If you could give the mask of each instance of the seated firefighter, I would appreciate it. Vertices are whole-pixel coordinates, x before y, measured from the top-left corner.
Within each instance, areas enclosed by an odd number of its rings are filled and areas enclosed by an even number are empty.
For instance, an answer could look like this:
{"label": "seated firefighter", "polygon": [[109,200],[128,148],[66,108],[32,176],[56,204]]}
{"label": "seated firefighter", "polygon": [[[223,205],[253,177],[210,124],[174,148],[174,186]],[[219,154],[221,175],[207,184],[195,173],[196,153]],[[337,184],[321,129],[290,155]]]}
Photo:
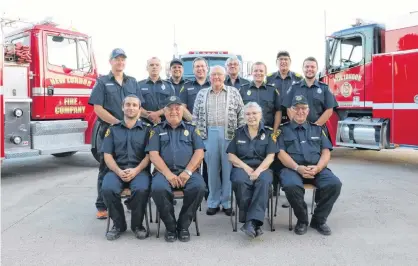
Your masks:
{"label": "seated firefighter", "polygon": [[110,217],[113,222],[113,228],[106,234],[107,240],[116,240],[127,228],[124,211],[121,201],[120,194],[125,187],[129,187],[131,191],[131,197],[128,204],[131,211],[131,229],[137,238],[144,239],[148,236],[146,230],[142,224],[145,213],[149,195],[150,180],[151,178],[149,162],[149,156],[145,151],[145,147],[149,138],[150,125],[138,119],[141,108],[141,103],[138,97],[134,95],[128,95],[123,101],[124,120],[110,127],[105,134],[102,150],[105,162],[110,171],[105,175],[102,187],[102,193],[105,203],[108,208]]}
{"label": "seated firefighter", "polygon": [[280,175],[282,186],[288,200],[298,220],[295,229],[295,233],[301,235],[307,233],[308,219],[307,205],[304,200],[304,183],[313,183],[317,188],[317,204],[309,226],[313,228],[323,235],[331,235],[331,230],[326,223],[327,218],[332,210],[333,206],[340,194],[342,184],[339,179],[335,176],[327,166],[330,159],[330,152],[332,149],[332,145],[322,128],[315,124],[307,121],[307,117],[309,113],[309,108],[307,99],[302,95],[297,95],[293,98],[291,108],[294,113],[292,121],[285,123],[281,129],[282,131],[279,137],[279,147],[280,151],[278,156],[285,168],[281,170]]}
{"label": "seated firefighter", "polygon": [[[190,234],[188,229],[206,192],[206,188],[203,178],[198,171],[199,167],[203,160],[205,148],[199,132],[194,126],[186,122],[182,121],[183,113],[183,106],[179,97],[175,96],[171,96],[164,108],[165,121],[158,124],[151,130],[149,143],[146,149],[150,156],[151,161],[154,165],[157,172],[153,176],[151,190],[151,194],[155,203],[161,218],[166,227],[165,238],[166,242],[174,242],[177,238],[181,241],[185,242],[190,240]],[[175,216],[173,202],[173,189],[180,189],[184,191],[183,205],[177,222]]]}
{"label": "seated firefighter", "polygon": [[228,156],[233,166],[231,173],[231,177],[232,187],[235,193],[240,212],[239,217],[240,222],[245,222],[241,229],[244,233],[253,238],[263,234],[261,229],[264,219],[269,197],[269,188],[272,182],[273,176],[272,170],[269,168],[274,159],[275,154],[278,153],[277,136],[279,133],[274,134],[272,128],[265,126],[262,121],[262,109],[256,102],[249,102],[244,107],[244,116],[246,124],[238,128],[233,139],[230,143],[227,149]]}

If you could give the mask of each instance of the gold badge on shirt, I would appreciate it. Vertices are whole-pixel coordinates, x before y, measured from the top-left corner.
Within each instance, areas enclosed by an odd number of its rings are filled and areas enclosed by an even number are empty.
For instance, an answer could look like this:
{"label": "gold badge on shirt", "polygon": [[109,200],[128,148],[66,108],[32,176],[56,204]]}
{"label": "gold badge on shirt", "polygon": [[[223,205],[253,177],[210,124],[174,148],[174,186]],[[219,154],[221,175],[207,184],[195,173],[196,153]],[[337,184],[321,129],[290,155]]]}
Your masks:
{"label": "gold badge on shirt", "polygon": [[189,135],[189,131],[188,130],[184,130],[184,135],[187,137]]}

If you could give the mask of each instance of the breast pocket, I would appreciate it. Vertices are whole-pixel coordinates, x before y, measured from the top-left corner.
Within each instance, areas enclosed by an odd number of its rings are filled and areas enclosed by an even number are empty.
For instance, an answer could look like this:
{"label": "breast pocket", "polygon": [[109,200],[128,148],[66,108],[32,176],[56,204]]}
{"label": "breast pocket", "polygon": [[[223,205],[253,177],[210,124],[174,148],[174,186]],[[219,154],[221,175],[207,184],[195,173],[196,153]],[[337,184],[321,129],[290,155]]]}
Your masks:
{"label": "breast pocket", "polygon": [[263,93],[260,98],[260,104],[262,107],[264,111],[264,113],[271,113],[274,107],[274,95],[265,93]]}
{"label": "breast pocket", "polygon": [[167,99],[173,94],[170,91],[170,89],[166,87],[166,89],[164,90],[156,91],[156,97],[158,101],[158,108],[161,109],[164,107],[167,101]]}
{"label": "breast pocket", "polygon": [[119,89],[114,85],[110,85],[112,86],[106,86],[105,91],[106,95],[105,96],[106,100],[105,98],[107,104],[111,104],[114,102],[118,102],[118,99],[120,99]]}
{"label": "breast pocket", "polygon": [[324,94],[322,93],[317,93],[317,91],[314,91],[313,94],[313,103],[315,107],[317,110],[318,111],[322,110],[322,109],[324,105]]}
{"label": "breast pocket", "polygon": [[187,91],[188,95],[187,104],[188,108],[189,108],[194,105],[198,91],[197,89],[192,89],[194,90],[189,90]]}
{"label": "breast pocket", "polygon": [[298,141],[297,137],[292,135],[293,136],[284,136],[283,138],[286,149],[286,152],[290,154],[302,154],[302,152],[299,146],[300,146],[300,142],[299,144]]}
{"label": "breast pocket", "polygon": [[245,142],[241,141],[237,141],[236,145],[237,147],[237,152],[236,156],[238,156],[240,158],[244,158],[249,152],[249,144],[246,140]]}
{"label": "breast pocket", "polygon": [[321,138],[319,137],[312,137],[308,139],[309,147],[309,151],[312,153],[320,153],[321,149]]}
{"label": "breast pocket", "polygon": [[152,108],[154,105],[154,101],[153,96],[150,90],[148,88],[147,90],[141,89],[141,92],[143,97],[145,101],[144,107],[146,110],[153,111]]}
{"label": "breast pocket", "polygon": [[258,140],[256,144],[256,151],[258,155],[264,159],[266,156],[267,147],[268,143],[268,137],[266,136],[267,137],[263,140]]}
{"label": "breast pocket", "polygon": [[256,102],[256,95],[255,93],[251,93],[249,96],[248,93],[249,92],[251,91],[249,89],[248,91],[243,93],[242,97],[244,104],[247,104],[249,102]]}
{"label": "breast pocket", "polygon": [[193,145],[192,140],[190,136],[190,131],[188,136],[182,135],[181,134],[180,141],[181,146],[180,146],[182,154],[180,155],[183,157],[187,158],[189,161],[193,154]]}
{"label": "breast pocket", "polygon": [[113,137],[115,148],[115,150],[118,154],[119,152],[126,153],[127,145],[127,138],[125,134],[115,134],[115,132],[113,132]]}

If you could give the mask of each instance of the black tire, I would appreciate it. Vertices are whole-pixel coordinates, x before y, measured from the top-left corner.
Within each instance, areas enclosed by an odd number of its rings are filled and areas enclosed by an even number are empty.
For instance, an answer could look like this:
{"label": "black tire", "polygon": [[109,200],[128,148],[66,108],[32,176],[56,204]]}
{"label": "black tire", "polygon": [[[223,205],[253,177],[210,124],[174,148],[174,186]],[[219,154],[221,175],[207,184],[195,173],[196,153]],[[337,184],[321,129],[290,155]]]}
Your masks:
{"label": "black tire", "polygon": [[71,152],[67,152],[52,154],[54,156],[59,158],[68,157],[73,155],[77,152],[75,151]]}
{"label": "black tire", "polygon": [[95,147],[91,149],[91,152],[96,161],[100,163],[100,156],[98,152],[102,142],[99,135],[100,130],[101,126],[101,124],[97,121],[95,126],[93,127],[93,131],[92,136],[94,136],[94,142],[95,140],[94,146]]}

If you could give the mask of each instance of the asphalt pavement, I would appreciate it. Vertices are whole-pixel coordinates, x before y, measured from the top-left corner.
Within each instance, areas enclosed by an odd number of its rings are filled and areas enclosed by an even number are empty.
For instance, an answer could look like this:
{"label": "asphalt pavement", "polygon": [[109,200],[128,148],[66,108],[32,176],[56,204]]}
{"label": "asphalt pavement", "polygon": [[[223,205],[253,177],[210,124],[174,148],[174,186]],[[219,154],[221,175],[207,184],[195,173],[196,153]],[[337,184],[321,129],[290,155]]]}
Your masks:
{"label": "asphalt pavement", "polygon": [[[50,156],[4,161],[1,170],[1,238],[1,265],[206,265],[397,265],[418,265],[418,151],[400,150],[375,152],[346,149],[337,149],[333,152],[330,167],[343,183],[342,192],[327,222],[333,232],[331,236],[323,236],[309,227],[307,235],[299,236],[288,230],[288,209],[279,208],[278,215],[274,220],[276,231],[270,233],[267,221],[263,227],[264,235],[251,241],[241,232],[232,232],[229,217],[221,212],[214,216],[206,216],[206,201],[202,205],[202,210],[198,215],[201,235],[196,237],[194,224],[190,226],[191,242],[165,243],[163,236],[165,227],[162,223],[160,238],[156,238],[157,223],[150,223],[152,237],[145,240],[136,239],[130,229],[116,241],[107,241],[105,237],[106,220],[95,219],[96,180],[98,164],[89,153],[80,153],[68,158],[57,158]],[[313,192],[306,191],[306,201],[309,207]],[[176,207],[177,213],[181,207],[181,200]],[[153,204],[153,217],[155,220],[155,208]],[[130,213],[126,212],[129,225]],[[284,199],[283,192],[278,204]]]}

